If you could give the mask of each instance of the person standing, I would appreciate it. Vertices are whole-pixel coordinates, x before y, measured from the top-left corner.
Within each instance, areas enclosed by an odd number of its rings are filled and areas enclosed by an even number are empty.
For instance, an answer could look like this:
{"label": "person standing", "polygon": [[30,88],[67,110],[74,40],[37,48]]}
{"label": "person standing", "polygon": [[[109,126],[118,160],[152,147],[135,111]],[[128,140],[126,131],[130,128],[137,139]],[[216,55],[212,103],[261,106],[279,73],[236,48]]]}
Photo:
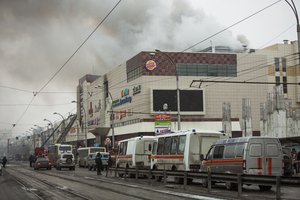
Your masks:
{"label": "person standing", "polygon": [[97,175],[103,175],[101,174],[102,166],[102,158],[101,160],[102,157],[100,153],[98,152],[95,158],[95,162],[97,169]]}
{"label": "person standing", "polygon": [[[109,155],[109,156],[106,168],[106,178],[108,175],[109,168],[111,168],[113,164],[113,161],[110,154]],[[110,172],[111,174],[111,171]]]}
{"label": "person standing", "polygon": [[300,150],[297,154],[297,173],[300,173]]}
{"label": "person standing", "polygon": [[2,164],[4,168],[5,168],[7,161],[7,159],[5,155],[2,160]]}
{"label": "person standing", "polygon": [[294,174],[297,173],[297,162],[296,164],[297,157],[297,153],[294,147],[291,152],[292,162]]}
{"label": "person standing", "polygon": [[29,158],[30,166],[31,168],[34,162],[34,156],[31,154]]}

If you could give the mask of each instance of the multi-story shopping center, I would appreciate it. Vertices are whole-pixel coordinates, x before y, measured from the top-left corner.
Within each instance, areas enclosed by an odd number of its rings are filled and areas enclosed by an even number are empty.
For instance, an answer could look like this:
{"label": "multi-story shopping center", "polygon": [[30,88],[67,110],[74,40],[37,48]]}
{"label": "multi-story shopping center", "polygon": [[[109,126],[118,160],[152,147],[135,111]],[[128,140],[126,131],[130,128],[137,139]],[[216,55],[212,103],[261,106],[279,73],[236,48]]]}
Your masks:
{"label": "multi-story shopping center", "polygon": [[300,100],[299,85],[291,84],[300,82],[299,75],[297,42],[286,42],[282,44],[276,44],[260,50],[247,50],[237,53],[232,51],[224,52],[218,52],[218,48],[210,48],[211,52],[181,52],[143,51],[132,57],[125,63],[102,75],[87,75],[79,79],[77,105],[78,123],[80,139],[87,142],[89,146],[95,143],[104,144],[107,137],[116,141],[126,138],[141,135],[154,135],[178,130],[197,129],[209,129],[221,131],[230,136],[234,137],[244,135],[261,135],[261,104],[267,101],[269,93],[273,92],[275,84],[282,85],[284,96],[292,101],[291,106],[293,110],[299,107]]}

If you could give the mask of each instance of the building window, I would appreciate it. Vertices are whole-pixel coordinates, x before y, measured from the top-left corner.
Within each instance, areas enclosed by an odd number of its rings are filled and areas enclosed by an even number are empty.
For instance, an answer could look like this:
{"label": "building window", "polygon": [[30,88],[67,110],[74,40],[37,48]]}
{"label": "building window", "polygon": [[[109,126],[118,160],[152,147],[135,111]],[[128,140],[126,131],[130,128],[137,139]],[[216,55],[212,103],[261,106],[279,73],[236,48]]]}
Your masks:
{"label": "building window", "polygon": [[235,65],[228,65],[208,64],[178,64],[177,63],[176,68],[178,75],[183,76],[212,76],[217,77],[215,76],[224,77],[237,77],[237,66]]}
{"label": "building window", "polygon": [[286,72],[287,68],[286,63],[286,58],[282,58],[282,65],[283,79],[283,93],[286,94],[287,94],[287,76]]}
{"label": "building window", "polygon": [[275,58],[275,72],[279,72],[279,58]]}
{"label": "building window", "polygon": [[138,78],[142,76],[142,67],[138,67],[128,72],[127,73],[127,82],[129,82]]}

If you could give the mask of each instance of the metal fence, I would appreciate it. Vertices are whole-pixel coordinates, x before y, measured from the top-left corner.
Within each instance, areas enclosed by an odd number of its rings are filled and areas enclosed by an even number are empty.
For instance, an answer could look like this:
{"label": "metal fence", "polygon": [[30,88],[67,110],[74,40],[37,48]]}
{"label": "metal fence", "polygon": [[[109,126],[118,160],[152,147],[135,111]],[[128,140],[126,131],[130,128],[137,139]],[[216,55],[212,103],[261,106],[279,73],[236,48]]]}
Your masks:
{"label": "metal fence", "polygon": [[281,199],[281,186],[291,186],[295,187],[300,186],[300,177],[271,176],[259,175],[232,174],[216,173],[212,173],[185,171],[156,170],[145,170],[137,169],[119,168],[113,167],[108,170],[114,171],[114,176],[117,177],[122,174],[125,179],[129,177],[135,177],[137,180],[139,176],[143,176],[148,177],[148,181],[150,185],[153,177],[155,177],[163,180],[164,184],[166,184],[167,177],[170,176],[181,179],[182,181],[183,187],[185,190],[189,181],[193,179],[202,179],[207,180],[207,192],[211,192],[212,188],[212,184],[215,182],[226,182],[235,183],[237,187],[237,198],[241,198],[243,184],[259,185],[268,186],[275,186],[276,199]]}

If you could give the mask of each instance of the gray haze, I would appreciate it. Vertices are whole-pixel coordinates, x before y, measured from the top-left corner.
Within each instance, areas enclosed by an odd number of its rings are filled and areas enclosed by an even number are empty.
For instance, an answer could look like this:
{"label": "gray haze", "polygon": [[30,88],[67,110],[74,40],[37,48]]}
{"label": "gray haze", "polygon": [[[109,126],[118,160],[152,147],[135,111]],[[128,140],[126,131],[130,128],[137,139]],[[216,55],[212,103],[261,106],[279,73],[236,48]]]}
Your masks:
{"label": "gray haze", "polygon": [[[26,106],[33,96],[33,92],[37,92],[66,61],[117,2],[117,0],[0,0],[0,67],[1,71],[0,88],[0,129],[11,129],[13,123],[17,123],[16,127],[12,129],[13,134],[20,134],[37,124],[44,127],[43,117],[52,120],[59,120],[59,116],[51,114],[56,111],[65,115],[69,112],[74,112],[75,105],[69,103],[76,98],[76,88],[79,78],[89,73],[100,75],[106,73],[118,65],[129,59],[141,51],[158,49],[173,51],[181,51],[224,28],[216,19],[205,14],[204,10],[192,8],[190,1],[176,0],[123,0],[97,31],[64,68],[50,83],[42,92],[52,92],[38,94],[27,111]],[[237,49],[248,40],[241,32],[237,39],[229,30],[213,38],[213,45],[229,45]],[[199,50],[209,46],[211,41],[206,41],[191,50]],[[27,90],[21,91],[15,89]]]}

